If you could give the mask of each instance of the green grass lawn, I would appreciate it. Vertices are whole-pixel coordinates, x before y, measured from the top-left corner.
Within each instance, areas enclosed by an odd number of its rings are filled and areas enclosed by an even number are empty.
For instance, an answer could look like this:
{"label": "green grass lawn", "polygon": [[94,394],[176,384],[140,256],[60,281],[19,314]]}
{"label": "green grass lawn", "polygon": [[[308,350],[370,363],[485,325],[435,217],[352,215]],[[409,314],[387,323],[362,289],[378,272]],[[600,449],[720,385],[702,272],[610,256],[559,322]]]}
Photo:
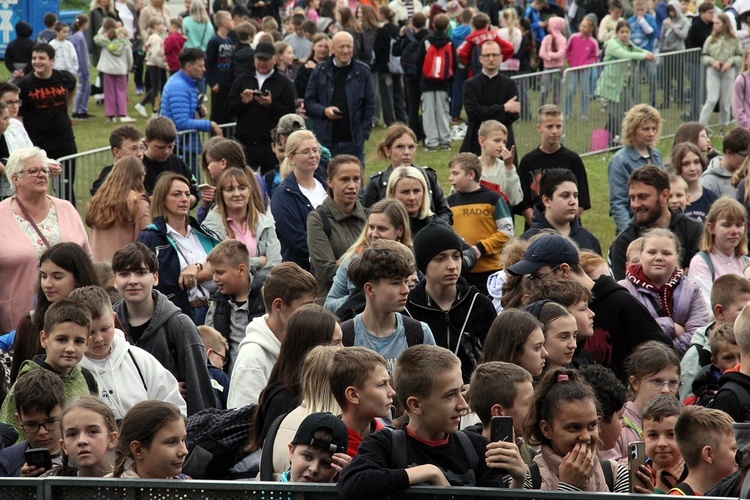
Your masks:
{"label": "green grass lawn", "polygon": [[[613,153],[584,156],[583,160],[587,171],[592,208],[583,214],[582,222],[600,241],[605,253],[615,237],[615,226],[609,215],[609,191],[607,181],[607,166]],[[74,121],[74,131],[79,153],[108,146],[109,132],[119,124],[106,122],[103,106],[96,105],[92,96],[88,111],[97,117],[93,119]],[[577,121],[566,124],[566,144],[572,149],[583,152],[588,148],[587,143],[591,130],[597,126],[596,122],[606,119],[598,103],[592,103],[590,121]],[[458,153],[460,142],[455,141],[452,151],[438,152],[427,152],[421,147],[417,152],[414,164],[432,167],[437,171],[443,189],[447,192],[450,188],[448,181],[448,162],[453,155]],[[88,200],[88,189],[102,167],[111,163],[107,162],[80,163],[77,170],[76,191],[80,207],[84,207]],[[519,158],[538,145],[539,137],[532,121],[518,121],[514,126]],[[377,157],[376,148],[385,131],[382,125],[375,128],[366,146],[366,177],[387,166],[388,162]],[[135,95],[135,88],[131,78],[128,89],[129,101],[128,105],[129,115],[138,120],[132,124],[142,130],[147,119],[140,116],[133,107],[142,97]],[[671,109],[664,112],[664,133],[673,132],[679,124],[679,109]],[[667,158],[672,139],[664,139],[658,144],[663,156]],[[520,235],[523,229],[523,219],[516,216],[516,234]],[[6,81],[9,76],[6,68],[0,65],[0,78]],[[721,147],[721,141],[714,140],[714,147]],[[532,97],[532,107],[537,104]]]}

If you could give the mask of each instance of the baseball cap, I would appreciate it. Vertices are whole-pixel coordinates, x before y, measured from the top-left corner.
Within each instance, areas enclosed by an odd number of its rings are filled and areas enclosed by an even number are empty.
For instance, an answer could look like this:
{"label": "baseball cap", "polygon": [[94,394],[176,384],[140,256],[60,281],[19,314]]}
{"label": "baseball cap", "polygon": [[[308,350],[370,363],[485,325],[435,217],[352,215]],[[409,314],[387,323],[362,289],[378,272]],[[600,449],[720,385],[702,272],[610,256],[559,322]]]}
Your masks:
{"label": "baseball cap", "polygon": [[[307,416],[299,426],[291,444],[296,445],[302,444],[316,447],[334,453],[338,452],[341,453],[346,452],[348,445],[348,433],[347,428],[341,419],[328,412],[319,412]],[[315,433],[321,428],[330,432],[333,437],[329,440],[315,439]]]}
{"label": "baseball cap", "polygon": [[254,55],[255,58],[268,59],[273,58],[276,54],[275,48],[273,44],[266,42],[261,42],[257,44]]}
{"label": "baseball cap", "polygon": [[520,276],[534,273],[536,271],[544,265],[556,265],[564,263],[571,265],[578,265],[580,261],[578,251],[574,244],[568,239],[560,235],[550,234],[539,238],[533,241],[528,247],[524,255],[523,259],[507,269],[511,275]]}
{"label": "baseball cap", "polygon": [[291,113],[283,116],[279,119],[277,126],[277,133],[286,136],[298,130],[306,130],[305,120],[299,115],[295,113]]}

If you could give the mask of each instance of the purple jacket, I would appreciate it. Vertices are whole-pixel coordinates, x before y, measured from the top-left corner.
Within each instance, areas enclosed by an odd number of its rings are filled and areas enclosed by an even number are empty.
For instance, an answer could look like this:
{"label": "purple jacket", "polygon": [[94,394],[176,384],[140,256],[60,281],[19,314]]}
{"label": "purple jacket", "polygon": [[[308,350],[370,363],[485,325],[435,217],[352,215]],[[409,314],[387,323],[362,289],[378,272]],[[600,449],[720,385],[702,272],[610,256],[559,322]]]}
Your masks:
{"label": "purple jacket", "polygon": [[733,87],[732,98],[732,110],[738,125],[746,129],[750,129],[750,74],[743,72],[737,76]]}
{"label": "purple jacket", "polygon": [[[661,302],[657,293],[638,286],[626,278],[617,282],[624,287],[643,304],[665,333],[671,336],[676,354],[681,358],[689,347],[695,330],[708,324],[709,320],[709,313],[698,283],[690,278],[683,276],[675,289],[673,298],[674,306],[672,317],[660,317],[653,304]],[[675,323],[685,326],[685,333],[675,336]]]}

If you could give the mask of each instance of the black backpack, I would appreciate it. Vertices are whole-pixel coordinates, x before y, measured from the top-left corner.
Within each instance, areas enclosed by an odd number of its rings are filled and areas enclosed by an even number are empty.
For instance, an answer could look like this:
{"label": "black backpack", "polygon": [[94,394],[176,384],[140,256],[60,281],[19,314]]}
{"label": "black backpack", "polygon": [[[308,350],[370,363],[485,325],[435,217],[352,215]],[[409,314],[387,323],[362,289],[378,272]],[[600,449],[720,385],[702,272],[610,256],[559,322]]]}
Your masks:
{"label": "black backpack", "polygon": [[[409,347],[424,343],[424,331],[422,327],[421,322],[410,317],[402,315],[407,345]],[[354,326],[354,319],[348,319],[340,324],[343,335],[342,342],[344,346],[354,346],[355,337]]]}
{"label": "black backpack", "polygon": [[252,404],[246,406],[225,410],[214,408],[209,408],[189,416],[186,423],[188,456],[183,468],[183,472],[195,479],[224,479],[228,477],[228,470],[238,462],[246,455],[244,449],[250,439],[253,418],[257,405]]}
{"label": "black backpack", "polygon": [[716,397],[723,392],[728,391],[732,393],[736,397],[743,409],[743,411],[746,421],[750,414],[750,395],[745,387],[734,381],[730,380],[723,383],[720,388],[715,394],[713,399],[708,402],[705,406],[709,408],[714,408],[714,405]]}

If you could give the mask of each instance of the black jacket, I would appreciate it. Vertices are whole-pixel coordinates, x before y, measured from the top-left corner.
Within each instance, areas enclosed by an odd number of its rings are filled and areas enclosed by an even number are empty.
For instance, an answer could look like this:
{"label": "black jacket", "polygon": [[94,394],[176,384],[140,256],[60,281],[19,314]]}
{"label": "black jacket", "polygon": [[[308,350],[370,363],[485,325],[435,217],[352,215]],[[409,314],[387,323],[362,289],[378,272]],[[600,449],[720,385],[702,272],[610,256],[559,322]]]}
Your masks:
{"label": "black jacket", "polygon": [[422,70],[424,61],[427,53],[426,42],[438,48],[442,47],[450,43],[452,46],[453,74],[458,70],[458,61],[456,49],[451,40],[445,32],[432,32],[420,44],[417,59],[417,67],[421,76],[422,88],[423,91],[444,91],[449,92],[452,87],[453,79],[439,80],[426,79],[423,75]]}
{"label": "black jacket", "polygon": [[[260,89],[254,71],[244,74],[234,82],[229,93],[229,109],[232,115],[237,117],[236,137],[244,145],[255,143],[264,144],[271,144],[271,129],[275,128],[280,118],[285,115],[295,112],[295,106],[296,92],[291,81],[276,70],[264,81],[262,89]],[[270,91],[272,98],[271,106],[264,107],[254,100],[248,104],[242,103],[241,94],[245,89]]]}
{"label": "black jacket", "polygon": [[[593,251],[601,256],[601,249],[600,244],[597,238],[580,224],[580,219],[576,218],[571,223],[571,228],[569,236],[580,248]],[[545,217],[544,208],[541,204],[534,205],[531,228],[522,234],[521,239],[526,240],[546,229],[554,229],[548,222]]]}
{"label": "black jacket", "polygon": [[[443,220],[448,225],[452,225],[453,221],[453,215],[438,179],[435,170],[429,167],[419,167],[425,175],[428,188],[430,191],[431,209],[439,219]],[[387,194],[387,186],[389,178],[393,170],[393,166],[388,166],[387,168],[371,176],[369,182],[365,188],[363,205],[367,210],[378,201],[385,198]]]}
{"label": "black jacket", "polygon": [[[448,349],[455,353],[457,349],[462,327],[465,325],[464,333],[483,343],[490,326],[497,315],[491,300],[486,296],[480,293],[476,287],[468,284],[463,278],[459,278],[457,285],[457,296],[449,311],[444,311],[435,305],[425,290],[426,280],[422,280],[410,293],[404,313],[420,321],[427,323],[433,334],[437,345]],[[462,365],[462,375],[465,383],[468,383],[474,367],[479,360],[470,358],[465,349],[459,347],[457,353]]]}
{"label": "black jacket", "polygon": [[399,27],[392,23],[387,23],[377,29],[373,48],[375,60],[374,70],[383,73],[388,73],[388,62],[390,57],[391,39],[400,44]]}
{"label": "black jacket", "polygon": [[254,49],[249,44],[239,43],[236,47],[232,55],[232,65],[231,70],[233,74],[232,79],[235,80],[249,72],[254,72]]}
{"label": "black jacket", "polygon": [[[511,124],[520,118],[520,113],[507,113],[504,108],[505,103],[518,95],[516,83],[505,75],[498,74],[491,79],[482,73],[465,81],[463,89],[463,98],[464,106],[468,120],[468,126],[465,138],[460,149],[461,152],[471,152],[477,155],[482,155],[478,140],[478,131],[483,121],[496,120],[504,124],[508,130],[508,134],[506,146],[509,150],[515,144],[514,133]],[[513,161],[517,165],[517,157]]]}
{"label": "black jacket", "polygon": [[705,24],[699,15],[693,18],[692,24],[689,29],[685,43],[687,49],[696,48],[700,48],[702,49],[707,38],[711,35],[713,28],[713,23]]}
{"label": "black jacket", "polygon": [[[672,216],[669,226],[669,230],[676,234],[681,243],[683,254],[682,260],[680,264],[683,269],[687,269],[693,257],[699,250],[698,246],[703,234],[703,224],[679,212],[670,210]],[[625,279],[627,249],[630,243],[639,237],[650,228],[638,225],[632,218],[627,228],[617,236],[610,249],[609,254],[610,266],[616,280]]]}
{"label": "black jacket", "polygon": [[671,339],[664,333],[645,307],[623,287],[615,282],[610,276],[602,276],[596,280],[592,289],[593,299],[589,306],[594,313],[594,335],[584,341],[583,346],[597,363],[610,368],[621,380],[625,380],[624,361],[634,348],[646,341],[653,340],[660,341],[672,348]]}

